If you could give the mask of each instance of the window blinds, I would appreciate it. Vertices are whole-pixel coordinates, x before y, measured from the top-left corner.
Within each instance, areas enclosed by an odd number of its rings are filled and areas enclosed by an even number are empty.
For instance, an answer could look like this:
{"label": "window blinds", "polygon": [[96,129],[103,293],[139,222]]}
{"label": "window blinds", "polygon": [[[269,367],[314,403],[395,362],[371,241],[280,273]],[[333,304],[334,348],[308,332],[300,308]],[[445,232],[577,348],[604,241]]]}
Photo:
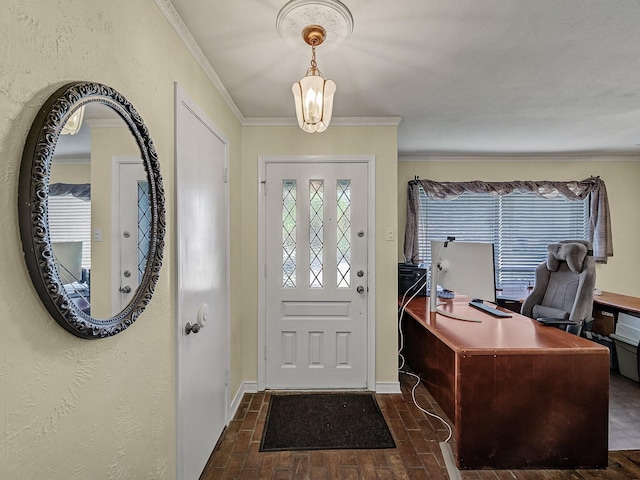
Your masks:
{"label": "window blinds", "polygon": [[430,240],[443,240],[452,235],[459,241],[490,242],[494,244],[496,277],[496,284],[501,288],[520,287],[534,281],[534,268],[547,258],[547,245],[566,239],[588,239],[589,199],[582,201],[570,201],[559,195],[553,199],[541,198],[529,193],[516,193],[501,196],[466,192],[453,200],[429,199],[420,187],[418,235],[420,261],[430,262]]}
{"label": "window blinds", "polygon": [[48,201],[49,233],[51,242],[78,241],[83,241],[82,254],[82,267],[89,269],[91,266],[91,202],[86,200],[82,200],[70,195],[62,196],[49,196]]}

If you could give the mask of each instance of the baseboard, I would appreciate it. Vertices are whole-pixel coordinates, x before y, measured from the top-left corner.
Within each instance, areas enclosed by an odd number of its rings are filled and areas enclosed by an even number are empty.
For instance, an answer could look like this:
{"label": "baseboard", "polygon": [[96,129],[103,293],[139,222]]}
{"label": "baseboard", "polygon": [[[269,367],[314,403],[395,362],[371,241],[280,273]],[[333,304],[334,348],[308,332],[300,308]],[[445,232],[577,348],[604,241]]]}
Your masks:
{"label": "baseboard", "polygon": [[245,393],[258,393],[257,382],[243,382],[240,386],[233,399],[230,405],[229,420],[230,421],[234,418],[236,414],[243,397]]}
{"label": "baseboard", "polygon": [[[243,382],[234,396],[230,406],[229,418],[230,420],[234,418],[245,393],[258,393],[258,387],[257,382]],[[375,392],[379,394],[397,394],[401,393],[399,382],[377,382],[375,388]]]}
{"label": "baseboard", "polygon": [[444,458],[446,468],[450,480],[462,480],[461,474],[455,463],[455,458],[451,448],[450,444],[446,442],[439,442],[442,454]]}
{"label": "baseboard", "polygon": [[376,382],[375,391],[379,394],[397,394],[401,393],[400,386],[400,382]]}

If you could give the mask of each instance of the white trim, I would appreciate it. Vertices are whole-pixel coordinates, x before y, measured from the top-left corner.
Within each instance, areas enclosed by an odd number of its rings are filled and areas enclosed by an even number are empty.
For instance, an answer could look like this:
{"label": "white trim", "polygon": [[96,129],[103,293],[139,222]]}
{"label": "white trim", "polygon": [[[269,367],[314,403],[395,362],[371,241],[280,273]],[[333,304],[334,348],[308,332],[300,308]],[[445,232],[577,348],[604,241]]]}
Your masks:
{"label": "white trim", "polygon": [[[227,229],[226,250],[226,306],[225,313],[227,349],[224,368],[226,372],[227,382],[225,389],[225,425],[228,426],[231,419],[230,412],[230,376],[231,354],[230,350],[231,342],[231,315],[230,310],[231,294],[230,287],[231,267],[230,263],[231,233],[230,204],[230,183],[227,176],[225,183],[225,201]],[[214,124],[206,113],[196,104],[179,84],[174,82],[174,162],[178,157],[178,111],[181,105],[192,112],[200,121],[224,143],[224,173],[229,171],[229,141],[226,135]],[[175,354],[176,382],[176,450],[177,454],[176,469],[177,478],[182,479],[181,437],[179,400],[181,383],[180,368],[179,345],[184,323],[180,317],[179,292],[180,284],[178,276],[178,269],[175,270],[176,307],[175,311],[176,329],[176,350]],[[176,260],[178,257],[180,244],[179,223],[177,204],[177,191],[178,179],[177,174],[174,179],[174,203],[176,207],[175,236],[175,244],[174,251]]]}
{"label": "white trim", "polygon": [[399,381],[397,382],[376,382],[376,387],[375,392],[379,394],[401,394],[400,383]]}
{"label": "white trim", "polygon": [[439,445],[444,459],[447,472],[450,480],[462,480],[461,472],[457,467],[455,461],[455,457],[452,451],[450,443],[445,442],[440,442]]}
{"label": "white trim", "polygon": [[121,118],[91,118],[89,119],[85,119],[84,121],[89,127],[94,128],[122,128],[125,126],[123,123]]}
{"label": "white trim", "polygon": [[244,381],[240,386],[233,398],[230,405],[230,419],[234,419],[242,400],[244,395],[248,393],[258,393],[258,386],[257,382],[248,382]]}
{"label": "white trim", "polygon": [[[402,119],[401,117],[393,116],[391,117],[333,117],[329,126],[398,126]],[[241,126],[299,126],[295,117],[245,117]]]}
{"label": "white trim", "polygon": [[398,156],[398,162],[430,163],[437,162],[457,163],[461,162],[466,163],[487,163],[491,162],[500,163],[514,163],[521,162],[544,163],[556,162],[560,163],[579,162],[640,162],[640,155],[605,155],[573,154],[523,154],[504,155],[506,154],[448,155],[444,154],[440,155],[433,154],[433,155]]}
{"label": "white trim", "polygon": [[266,215],[265,186],[267,163],[367,163],[368,167],[368,263],[369,274],[368,279],[367,313],[368,319],[367,351],[368,355],[367,378],[367,390],[372,391],[376,387],[375,380],[376,350],[376,320],[375,301],[376,297],[375,260],[376,249],[375,236],[376,229],[375,222],[376,207],[375,202],[375,184],[376,158],[374,154],[358,155],[258,155],[258,162],[258,307],[258,378],[257,387],[259,391],[266,390],[266,362],[263,353],[266,347],[266,320],[265,316],[266,308],[266,284],[263,272],[266,259],[265,219]]}
{"label": "white trim", "polygon": [[266,245],[265,236],[266,224],[265,220],[266,212],[266,167],[268,163],[264,157],[258,156],[258,183],[257,187],[258,193],[258,261],[257,265],[258,269],[258,332],[258,364],[257,387],[259,391],[265,390],[266,386],[266,293],[266,283],[265,279],[266,271]]}
{"label": "white trim", "polygon": [[91,157],[54,157],[52,160],[52,165],[90,165],[91,161]]}
{"label": "white trim", "polygon": [[376,300],[376,264],[375,260],[376,256],[376,182],[376,155],[365,155],[363,161],[368,162],[368,189],[369,193],[368,204],[368,278],[367,282],[368,290],[368,317],[369,321],[368,340],[368,352],[369,356],[368,363],[368,379],[367,384],[368,390],[373,390],[376,380],[376,373],[375,369],[376,363],[376,312],[375,308]]}
{"label": "white trim", "polygon": [[168,22],[173,28],[186,47],[192,55],[198,64],[220,94],[229,108],[240,122],[244,123],[244,117],[237,106],[229,93],[189,30],[184,23],[170,0],[154,0],[156,5],[165,17]]}

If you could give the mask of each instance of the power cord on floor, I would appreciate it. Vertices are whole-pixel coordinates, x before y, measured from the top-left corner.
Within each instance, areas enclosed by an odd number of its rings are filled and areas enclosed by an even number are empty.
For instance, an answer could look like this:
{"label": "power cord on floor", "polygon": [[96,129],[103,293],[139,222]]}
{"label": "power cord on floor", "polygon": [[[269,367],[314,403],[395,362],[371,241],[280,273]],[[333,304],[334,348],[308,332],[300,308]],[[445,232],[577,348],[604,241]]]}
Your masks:
{"label": "power cord on floor", "polygon": [[419,405],[415,396],[415,392],[421,381],[420,377],[417,375],[404,369],[405,365],[405,359],[402,353],[404,346],[404,334],[402,328],[402,323],[406,307],[419,293],[422,287],[416,289],[416,292],[412,294],[410,298],[405,302],[408,291],[409,292],[424,278],[426,284],[426,275],[418,279],[404,294],[401,301],[401,305],[398,310],[399,346],[398,354],[400,363],[398,372],[415,378],[416,382],[411,391],[412,399],[415,406],[424,413],[438,420],[445,425],[448,431],[448,435],[444,442],[447,443],[452,437],[452,428],[443,418],[434,413],[430,412]]}
{"label": "power cord on floor", "polygon": [[441,417],[434,413],[430,412],[419,405],[416,399],[415,395],[415,391],[421,381],[419,376],[411,372],[404,370],[399,370],[399,372],[413,377],[417,380],[411,391],[413,403],[417,408],[426,414],[438,420],[445,425],[448,431],[448,435],[444,441],[446,444],[452,437],[452,429],[450,425]]}

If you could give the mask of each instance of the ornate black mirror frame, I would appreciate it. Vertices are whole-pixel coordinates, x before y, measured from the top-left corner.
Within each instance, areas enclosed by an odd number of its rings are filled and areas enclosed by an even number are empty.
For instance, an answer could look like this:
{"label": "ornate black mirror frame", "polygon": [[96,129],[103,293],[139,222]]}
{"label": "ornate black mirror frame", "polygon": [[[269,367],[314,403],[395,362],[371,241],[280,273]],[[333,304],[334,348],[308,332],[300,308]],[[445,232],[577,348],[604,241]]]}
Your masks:
{"label": "ornate black mirror frame", "polygon": [[[92,339],[108,337],[123,331],[135,321],[149,303],[158,280],[162,262],[166,229],[164,192],[157,154],[146,126],[134,107],[117,91],[103,84],[86,82],[72,82],[58,89],[45,103],[36,116],[27,138],[23,154],[19,181],[18,206],[20,229],[26,264],[36,290],[46,308],[56,321],[69,332],[81,338]],[[149,183],[149,192],[151,208],[151,227],[148,260],[140,283],[132,300],[120,313],[108,319],[96,319],[80,310],[64,289],[54,261],[48,226],[48,205],[49,181],[54,151],[63,126],[72,114],[80,107],[91,102],[98,102],[115,110],[128,126],[138,145]]]}

